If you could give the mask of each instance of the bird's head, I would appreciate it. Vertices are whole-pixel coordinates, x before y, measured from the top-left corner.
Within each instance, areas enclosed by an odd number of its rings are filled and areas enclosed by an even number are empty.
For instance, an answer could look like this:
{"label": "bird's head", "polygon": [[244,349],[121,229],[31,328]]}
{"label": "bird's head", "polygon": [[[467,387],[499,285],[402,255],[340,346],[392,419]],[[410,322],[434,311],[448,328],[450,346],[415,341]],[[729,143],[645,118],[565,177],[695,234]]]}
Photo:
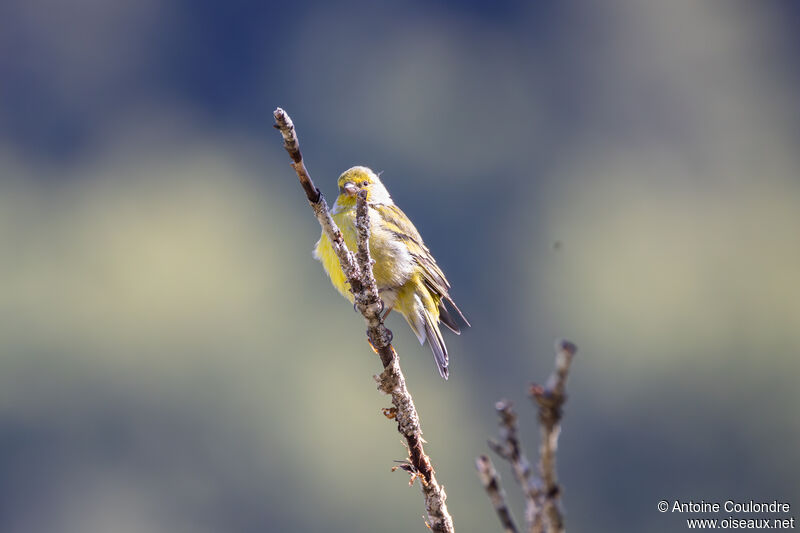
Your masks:
{"label": "bird's head", "polygon": [[389,205],[393,204],[391,197],[377,175],[371,169],[361,166],[355,166],[342,173],[338,180],[339,196],[336,203],[343,208],[347,208],[355,205],[358,193],[362,190],[366,190],[367,194],[367,200],[369,203]]}

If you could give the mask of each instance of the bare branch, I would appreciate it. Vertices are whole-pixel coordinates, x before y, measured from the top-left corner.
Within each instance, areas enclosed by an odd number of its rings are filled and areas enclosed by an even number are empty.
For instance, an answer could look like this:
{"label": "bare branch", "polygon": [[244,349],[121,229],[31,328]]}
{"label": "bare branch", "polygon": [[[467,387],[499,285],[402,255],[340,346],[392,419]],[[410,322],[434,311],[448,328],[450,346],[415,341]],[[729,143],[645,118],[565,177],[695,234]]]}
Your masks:
{"label": "bare branch", "polygon": [[274,113],[276,124],[284,139],[284,146],[292,159],[292,164],[314,212],[324,232],[328,235],[353,292],[356,307],[363,316],[368,326],[367,335],[370,344],[380,357],[384,370],[377,378],[380,390],[390,396],[394,407],[386,411],[387,417],[396,419],[399,431],[405,439],[409,454],[408,462],[400,467],[412,474],[412,480],[419,478],[431,530],[435,532],[454,533],[453,521],[447,509],[445,491],[437,481],[429,457],[424,453],[421,427],[413,399],[407,388],[397,355],[391,344],[393,334],[383,324],[381,313],[383,307],[372,271],[372,262],[369,252],[369,220],[368,207],[365,196],[358,195],[356,225],[358,236],[358,252],[354,255],[347,247],[339,229],[331,217],[324,197],[314,185],[304,165],[293,123],[284,110],[277,108]]}
{"label": "bare branch", "polygon": [[[513,473],[525,496],[525,514],[527,531],[531,533],[543,533],[546,527],[548,533],[564,533],[564,519],[558,504],[561,490],[557,482],[556,469],[556,454],[563,406],[567,398],[565,391],[566,381],[572,359],[577,350],[576,346],[568,341],[558,341],[556,345],[556,368],[548,380],[546,387],[531,384],[530,393],[538,407],[538,416],[541,434],[539,470],[541,477],[541,484],[532,477],[530,464],[525,456],[518,436],[517,415],[513,410],[511,402],[504,400],[497,402],[495,406],[500,418],[500,432],[503,442],[489,441],[489,447],[501,457],[511,463]],[[481,465],[485,456],[480,456],[477,461],[478,467],[484,486],[487,487],[486,474],[481,470],[489,468]],[[494,496],[489,493],[498,514],[500,513]]]}
{"label": "bare branch", "polygon": [[381,315],[383,307],[372,271],[372,262],[369,251],[369,214],[365,193],[360,193],[357,198],[356,223],[358,238],[358,248],[357,257],[362,278],[362,292],[356,295],[356,305],[368,324],[367,336],[371,344],[380,357],[385,369],[378,378],[379,390],[391,396],[399,431],[405,438],[409,453],[408,470],[414,475],[420,477],[422,490],[432,531],[450,532],[454,530],[453,523],[446,506],[446,494],[436,479],[429,457],[424,452],[421,427],[418,414],[411,395],[407,388],[397,355],[391,344],[392,334],[384,325]]}
{"label": "bare branch", "polygon": [[314,185],[305,167],[299,147],[299,142],[291,119],[282,108],[277,108],[274,112],[276,123],[274,127],[280,131],[284,140],[284,146],[294,162],[291,165],[295,170],[315,215],[322,228],[329,237],[334,251],[339,259],[341,265],[348,280],[357,280],[357,285],[351,285],[354,291],[360,291],[361,276],[352,253],[347,249],[342,234],[331,217],[325,198]]}
{"label": "bare branch", "polygon": [[482,483],[494,507],[500,521],[506,533],[517,533],[518,530],[505,500],[505,493],[501,486],[499,477],[489,457],[485,455],[481,455],[476,460],[476,466]]}
{"label": "bare branch", "polygon": [[366,191],[360,191],[356,199],[356,215],[357,247],[356,258],[360,274],[360,290],[354,293],[356,306],[365,318],[368,326],[367,334],[370,343],[380,357],[385,369],[395,356],[391,347],[392,333],[384,326],[381,314],[383,306],[372,270],[372,261],[369,248],[370,226],[368,203],[366,199]]}
{"label": "bare branch", "polygon": [[321,192],[314,185],[303,162],[298,140],[292,120],[283,109],[277,108],[274,112],[276,123],[274,127],[280,131],[284,140],[284,146],[293,161],[292,165],[296,172],[309,201],[313,204],[318,203],[321,197]]}
{"label": "bare branch", "polygon": [[531,475],[532,471],[530,463],[523,452],[518,433],[517,422],[517,416],[512,407],[512,403],[507,400],[501,400],[494,404],[500,420],[500,434],[504,442],[500,443],[490,440],[488,443],[490,448],[501,457],[509,462],[516,480],[522,490],[525,500],[525,515],[527,531],[541,531],[540,491]]}
{"label": "bare branch", "polygon": [[558,502],[561,490],[557,482],[556,467],[556,455],[562,415],[562,408],[567,398],[565,391],[566,381],[572,359],[577,350],[576,346],[568,341],[559,341],[556,346],[556,369],[548,380],[546,387],[531,385],[530,394],[538,406],[541,437],[540,448],[540,470],[544,487],[544,513],[547,518],[548,533],[561,533],[565,532],[563,517]]}

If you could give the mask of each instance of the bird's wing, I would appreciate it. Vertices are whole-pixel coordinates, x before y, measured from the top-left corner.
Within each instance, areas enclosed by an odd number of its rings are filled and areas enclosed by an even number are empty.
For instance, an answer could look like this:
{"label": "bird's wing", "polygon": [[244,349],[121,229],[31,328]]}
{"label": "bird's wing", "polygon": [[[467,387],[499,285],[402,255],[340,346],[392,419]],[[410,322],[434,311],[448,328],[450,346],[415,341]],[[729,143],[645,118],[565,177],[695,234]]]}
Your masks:
{"label": "bird's wing", "polygon": [[[410,253],[420,267],[426,284],[432,292],[452,306],[468,326],[469,323],[450,297],[448,293],[450,285],[441,269],[436,262],[430,251],[424,243],[417,229],[400,208],[395,205],[374,205],[385,224],[385,229],[391,232],[395,237],[404,241]],[[459,333],[459,328],[452,316],[441,306],[441,320],[454,332]]]}
{"label": "bird's wing", "polygon": [[450,286],[444,275],[429,250],[425,245],[418,231],[408,217],[396,205],[377,205],[377,209],[385,223],[385,229],[392,233],[394,237],[404,241],[410,254],[421,267],[425,280],[438,295],[442,296],[447,294]]}

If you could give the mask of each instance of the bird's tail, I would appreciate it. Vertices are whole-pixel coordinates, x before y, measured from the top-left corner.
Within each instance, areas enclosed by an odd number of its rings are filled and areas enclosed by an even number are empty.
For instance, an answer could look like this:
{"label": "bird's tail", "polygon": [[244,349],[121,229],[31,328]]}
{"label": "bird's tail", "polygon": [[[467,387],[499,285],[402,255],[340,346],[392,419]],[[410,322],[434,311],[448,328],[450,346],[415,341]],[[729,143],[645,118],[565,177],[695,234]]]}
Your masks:
{"label": "bird's tail", "polygon": [[424,326],[425,336],[432,351],[440,374],[443,379],[448,379],[449,373],[448,367],[449,361],[447,349],[436,319],[427,309],[423,309],[422,313],[424,318]]}
{"label": "bird's tail", "polygon": [[444,379],[448,379],[449,373],[448,368],[449,364],[448,351],[438,324],[440,319],[438,303],[428,295],[413,294],[410,305],[400,310],[422,345],[427,341],[431,349],[440,374]]}

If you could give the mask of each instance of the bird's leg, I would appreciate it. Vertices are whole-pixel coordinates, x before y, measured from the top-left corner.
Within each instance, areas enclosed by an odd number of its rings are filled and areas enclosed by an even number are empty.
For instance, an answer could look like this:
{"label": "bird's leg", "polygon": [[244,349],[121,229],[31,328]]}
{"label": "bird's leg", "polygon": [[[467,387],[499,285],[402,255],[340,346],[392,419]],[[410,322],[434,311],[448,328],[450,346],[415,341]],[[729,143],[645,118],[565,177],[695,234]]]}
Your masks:
{"label": "bird's leg", "polygon": [[393,307],[389,307],[385,312],[382,317],[382,319],[384,322],[392,310]]}

